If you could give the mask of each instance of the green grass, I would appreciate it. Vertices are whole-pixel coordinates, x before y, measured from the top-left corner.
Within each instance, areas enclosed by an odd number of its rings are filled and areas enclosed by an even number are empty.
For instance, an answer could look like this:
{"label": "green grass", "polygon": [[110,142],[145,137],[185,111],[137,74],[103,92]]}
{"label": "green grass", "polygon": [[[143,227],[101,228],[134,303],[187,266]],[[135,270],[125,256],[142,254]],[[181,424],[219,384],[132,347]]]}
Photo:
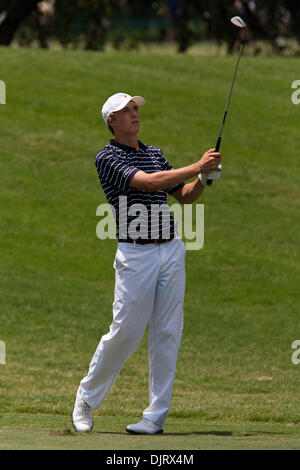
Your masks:
{"label": "green grass", "polygon": [[12,449],[19,450],[47,450],[65,450],[98,450],[102,451],[117,450],[160,450],[169,449],[181,451],[186,450],[246,450],[300,449],[300,426],[288,424],[236,423],[225,423],[221,421],[203,421],[199,427],[199,421],[195,419],[169,418],[165,428],[164,434],[152,436],[135,436],[125,433],[124,429],[128,422],[124,416],[119,416],[118,419],[108,416],[104,419],[99,416],[95,419],[95,425],[92,432],[86,433],[76,433],[72,428],[67,417],[55,415],[45,415],[13,414],[7,413],[1,420],[0,436],[2,450]]}
{"label": "green grass", "polygon": [[[116,242],[96,239],[96,207],[106,199],[99,185],[93,158],[110,137],[100,114],[102,103],[110,94],[122,90],[146,97],[146,104],[142,111],[141,141],[161,147],[174,168],[195,162],[205,150],[215,145],[235,58],[229,57],[164,56],[157,54],[114,52],[103,53],[1,49],[0,79],[7,83],[7,104],[0,107],[1,158],[0,275],[0,340],[5,341],[7,350],[6,365],[0,365],[0,405],[1,447],[15,448],[28,426],[33,437],[23,442],[25,448],[43,446],[97,446],[98,433],[105,429],[108,446],[116,449],[125,423],[139,418],[148,400],[147,342],[145,338],[134,356],[127,362],[106,401],[96,413],[96,432],[85,436],[63,435],[69,420],[78,383],[87,371],[90,359],[102,334],[106,333],[110,324],[114,283],[113,260]],[[208,439],[205,432],[229,431],[239,438],[240,446],[247,445],[244,433],[257,431],[251,442],[269,448],[282,438],[283,446],[299,445],[299,367],[291,363],[291,343],[300,336],[299,303],[300,268],[299,263],[299,107],[291,104],[291,83],[299,77],[299,59],[242,57],[222,145],[224,169],[222,178],[198,200],[205,204],[205,249],[187,252],[187,285],[185,305],[185,325],[168,425],[175,435],[165,441],[139,441],[148,446],[163,442],[167,448],[181,448],[180,433],[197,433],[194,449],[217,444],[228,448],[228,437],[217,434]],[[125,435],[122,445],[128,448],[130,437]],[[271,381],[258,381],[261,376],[273,377]]]}

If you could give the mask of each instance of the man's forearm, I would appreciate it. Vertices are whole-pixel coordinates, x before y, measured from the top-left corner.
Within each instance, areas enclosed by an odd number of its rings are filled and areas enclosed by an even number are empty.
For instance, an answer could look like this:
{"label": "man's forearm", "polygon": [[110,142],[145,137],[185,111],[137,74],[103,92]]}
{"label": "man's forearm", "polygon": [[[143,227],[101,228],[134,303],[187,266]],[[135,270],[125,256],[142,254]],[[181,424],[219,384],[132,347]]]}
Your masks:
{"label": "man's forearm", "polygon": [[[194,181],[190,183],[186,184],[178,191],[176,196],[174,196],[178,199],[181,204],[191,204],[197,200],[200,196],[205,188],[205,187],[200,181],[198,177],[196,177],[198,178]],[[179,191],[181,191],[180,195],[179,196]]]}
{"label": "man's forearm", "polygon": [[176,185],[199,174],[200,170],[200,166],[198,162],[178,169],[173,170],[163,171],[156,172],[149,174],[148,181],[150,187],[149,190],[154,191],[166,189]]}
{"label": "man's forearm", "polygon": [[[171,188],[201,173],[209,173],[217,170],[221,160],[221,154],[213,149],[211,149],[204,153],[201,159],[197,162],[187,166],[178,169],[148,173],[141,170],[137,171],[133,176],[129,184],[132,188],[141,189],[150,192]],[[186,200],[190,200],[190,198],[197,199],[203,190],[201,183],[195,180],[194,185],[187,189],[188,192],[192,191],[193,195],[190,194],[189,199],[186,192]]]}

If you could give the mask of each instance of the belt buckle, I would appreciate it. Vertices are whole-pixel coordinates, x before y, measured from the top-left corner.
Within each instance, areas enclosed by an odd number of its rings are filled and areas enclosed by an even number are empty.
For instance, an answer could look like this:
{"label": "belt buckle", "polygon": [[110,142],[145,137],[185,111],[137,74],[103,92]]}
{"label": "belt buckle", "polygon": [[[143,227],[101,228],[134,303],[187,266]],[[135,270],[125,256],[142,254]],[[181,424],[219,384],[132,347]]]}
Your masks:
{"label": "belt buckle", "polygon": [[159,239],[155,239],[155,244],[159,245],[157,244],[159,244]]}

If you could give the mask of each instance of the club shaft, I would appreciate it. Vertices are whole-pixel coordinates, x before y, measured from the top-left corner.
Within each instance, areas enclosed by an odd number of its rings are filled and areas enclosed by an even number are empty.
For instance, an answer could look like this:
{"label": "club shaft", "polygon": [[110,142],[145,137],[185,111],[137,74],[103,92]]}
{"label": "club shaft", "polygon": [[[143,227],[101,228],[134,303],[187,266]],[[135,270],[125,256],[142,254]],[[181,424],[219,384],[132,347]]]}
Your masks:
{"label": "club shaft", "polygon": [[218,138],[222,138],[223,130],[225,124],[228,111],[231,99],[232,93],[232,92],[234,85],[239,64],[240,59],[243,49],[244,44],[242,40],[240,46],[239,51],[236,62],[233,75],[232,81],[229,90],[224,113],[219,133]]}
{"label": "club shaft", "polygon": [[[239,50],[234,70],[233,76],[229,90],[222,121],[218,136],[217,142],[215,147],[215,151],[219,151],[221,144],[224,126],[225,124],[231,99],[232,92],[236,77],[240,59],[243,49],[244,45],[244,41],[241,41]],[[210,185],[212,184],[213,180],[207,180],[207,184]]]}

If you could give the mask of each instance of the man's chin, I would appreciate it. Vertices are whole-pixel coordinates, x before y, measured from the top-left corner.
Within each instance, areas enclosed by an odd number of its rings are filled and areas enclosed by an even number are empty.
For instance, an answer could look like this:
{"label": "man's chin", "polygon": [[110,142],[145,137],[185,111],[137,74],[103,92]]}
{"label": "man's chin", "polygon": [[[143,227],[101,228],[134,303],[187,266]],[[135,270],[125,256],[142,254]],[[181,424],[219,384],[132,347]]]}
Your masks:
{"label": "man's chin", "polygon": [[134,133],[138,133],[140,129],[140,125],[139,124],[137,125],[133,125],[132,128],[132,132]]}

